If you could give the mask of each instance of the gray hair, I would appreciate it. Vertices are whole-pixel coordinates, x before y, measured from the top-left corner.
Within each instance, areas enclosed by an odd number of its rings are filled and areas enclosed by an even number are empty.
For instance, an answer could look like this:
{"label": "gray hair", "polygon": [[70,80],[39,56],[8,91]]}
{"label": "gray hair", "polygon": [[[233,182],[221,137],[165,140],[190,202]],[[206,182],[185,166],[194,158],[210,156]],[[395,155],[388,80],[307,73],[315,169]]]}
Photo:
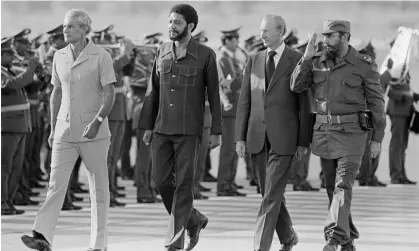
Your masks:
{"label": "gray hair", "polygon": [[80,25],[81,26],[86,29],[87,33],[87,34],[91,31],[91,27],[92,23],[91,19],[88,14],[84,11],[79,9],[70,9],[65,15],[65,17],[70,17],[75,18]]}
{"label": "gray hair", "polygon": [[280,16],[279,15],[269,14],[271,15],[266,15],[264,18],[268,20],[273,20],[276,24],[278,30],[283,30],[283,35],[287,32],[286,23],[284,19]]}

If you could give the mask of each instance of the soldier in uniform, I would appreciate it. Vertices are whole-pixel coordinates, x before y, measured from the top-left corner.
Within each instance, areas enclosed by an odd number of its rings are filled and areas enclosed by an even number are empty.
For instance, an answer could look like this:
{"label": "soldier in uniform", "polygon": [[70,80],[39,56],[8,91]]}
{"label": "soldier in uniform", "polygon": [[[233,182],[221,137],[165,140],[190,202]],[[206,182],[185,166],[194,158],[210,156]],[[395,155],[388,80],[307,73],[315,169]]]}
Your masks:
{"label": "soldier in uniform", "polygon": [[235,29],[222,31],[220,55],[217,60],[218,71],[220,87],[220,98],[222,105],[221,113],[222,117],[222,140],[219,158],[219,166],[217,180],[217,196],[246,196],[239,191],[235,181],[237,171],[238,157],[235,152],[234,131],[236,114],[237,108],[243,76],[243,70],[247,59],[242,60],[243,56],[238,56],[243,54],[238,46],[239,42],[239,28]]}
{"label": "soldier in uniform", "polygon": [[117,77],[117,81],[115,85],[115,101],[111,110],[108,116],[109,123],[109,127],[111,134],[110,148],[109,149],[107,162],[108,168],[110,191],[110,207],[119,206],[123,206],[126,204],[117,201],[116,198],[118,195],[115,179],[117,164],[119,158],[122,141],[125,128],[126,114],[125,92],[123,78],[123,68],[130,64],[133,56],[133,51],[134,47],[132,43],[129,39],[126,38],[121,42],[120,55],[113,59],[115,74]]}
{"label": "soldier in uniform", "polygon": [[[372,131],[370,129],[368,132],[367,145],[363,157],[361,166],[357,177],[360,186],[380,186],[385,188],[386,184],[379,181],[375,174],[378,167],[380,155],[379,153],[376,158],[371,158],[369,143],[371,140],[372,135]],[[369,56],[374,60],[376,56],[375,49],[370,40],[363,40],[353,46],[361,54]],[[381,75],[380,78],[381,85],[383,86],[383,82],[387,82],[381,77],[384,75]],[[383,94],[385,91],[383,89]]]}
{"label": "soldier in uniform", "polygon": [[[308,177],[310,157],[311,155],[311,149],[309,146],[307,154],[303,156],[301,160],[294,158],[292,163],[292,167],[290,176],[290,180],[293,185],[293,191],[319,191],[320,189],[312,187],[312,186],[307,179]],[[294,45],[294,48],[304,54],[308,43],[308,40]],[[310,101],[310,105],[311,113],[313,110],[313,101],[312,94],[310,90],[308,90],[308,97]]]}
{"label": "soldier in uniform", "polygon": [[[208,97],[206,97],[205,108],[204,123],[203,136],[202,134],[201,144],[199,149],[197,166],[195,174],[195,179],[194,200],[204,200],[208,199],[208,196],[202,195],[201,191],[202,192],[208,192],[212,189],[204,187],[201,183],[203,179],[203,175],[206,167],[207,159],[210,158],[209,153],[209,141],[211,125],[211,115],[209,106]],[[205,44],[209,40],[205,35],[205,31],[200,31],[193,36],[194,39],[200,43]]]}
{"label": "soldier in uniform", "polygon": [[[382,74],[381,79],[384,92],[388,89],[387,95],[389,99],[386,110],[386,114],[390,117],[391,125],[391,137],[389,151],[390,175],[392,184],[403,184],[416,185],[417,181],[412,181],[407,178],[405,166],[405,154],[408,144],[410,124],[414,110],[414,102],[419,102],[419,94],[414,92],[413,91],[410,85],[410,75],[409,71],[402,80],[397,84],[389,84],[392,79],[390,72],[393,62],[387,63],[388,69]],[[395,44],[395,39],[390,42],[391,47]]]}
{"label": "soldier in uniform", "polygon": [[27,133],[31,131],[30,112],[30,105],[27,99],[27,95],[24,87],[34,82],[34,77],[41,79],[41,75],[42,67],[36,58],[30,58],[27,62],[27,67],[25,71],[19,73],[13,68],[12,64],[14,53],[12,46],[12,41],[13,37],[2,39],[1,46],[1,64],[2,68],[1,87],[1,118],[2,122],[1,131],[1,168],[2,174],[1,189],[2,193],[1,198],[1,215],[8,215],[21,214],[25,212],[14,207],[13,200],[18,188],[22,174],[25,150],[25,140]]}
{"label": "soldier in uniform", "polygon": [[[312,35],[303,57],[293,72],[291,83],[291,90],[297,93],[312,89],[316,114],[316,121],[313,129],[312,152],[321,158],[329,203],[329,212],[324,230],[327,243],[322,251],[336,251],[341,244],[341,251],[355,251],[354,240],[359,238],[359,234],[352,220],[351,213],[352,189],[357,173],[360,167],[367,140],[367,130],[371,127],[373,131],[370,145],[371,157],[375,158],[380,151],[386,123],[384,111],[384,101],[380,83],[377,65],[370,56],[359,54],[349,43],[351,30],[349,21],[343,20],[329,20],[324,23],[323,32],[325,48],[322,52],[316,52],[315,46],[317,34]],[[371,115],[367,117],[366,109],[370,110]]]}

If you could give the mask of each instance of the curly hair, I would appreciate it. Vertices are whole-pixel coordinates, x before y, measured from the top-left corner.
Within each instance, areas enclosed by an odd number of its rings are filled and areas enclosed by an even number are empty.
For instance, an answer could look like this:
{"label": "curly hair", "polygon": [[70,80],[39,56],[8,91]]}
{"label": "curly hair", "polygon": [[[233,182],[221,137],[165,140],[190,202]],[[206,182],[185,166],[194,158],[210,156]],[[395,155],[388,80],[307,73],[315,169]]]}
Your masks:
{"label": "curly hair", "polygon": [[194,25],[192,32],[196,29],[198,22],[198,16],[197,12],[191,5],[185,4],[177,4],[171,8],[169,15],[173,13],[181,14],[185,19],[187,24],[193,23]]}

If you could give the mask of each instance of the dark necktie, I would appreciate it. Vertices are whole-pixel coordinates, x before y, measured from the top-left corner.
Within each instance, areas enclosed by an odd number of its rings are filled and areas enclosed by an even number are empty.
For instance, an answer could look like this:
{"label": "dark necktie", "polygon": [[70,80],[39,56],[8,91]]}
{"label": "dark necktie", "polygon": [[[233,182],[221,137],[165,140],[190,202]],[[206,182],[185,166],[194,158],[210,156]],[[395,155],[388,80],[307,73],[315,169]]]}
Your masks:
{"label": "dark necktie", "polygon": [[269,85],[270,82],[274,74],[276,66],[275,68],[274,56],[277,54],[275,51],[270,51],[268,54],[268,58],[266,66],[266,90],[268,89]]}

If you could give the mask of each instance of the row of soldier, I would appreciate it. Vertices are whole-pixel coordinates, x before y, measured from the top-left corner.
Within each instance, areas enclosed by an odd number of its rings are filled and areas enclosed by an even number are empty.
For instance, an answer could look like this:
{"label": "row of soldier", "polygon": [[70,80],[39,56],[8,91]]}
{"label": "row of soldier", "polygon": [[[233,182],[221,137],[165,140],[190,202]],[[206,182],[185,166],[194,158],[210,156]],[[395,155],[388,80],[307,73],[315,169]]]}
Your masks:
{"label": "row of soldier", "polygon": [[[45,188],[40,182],[48,180],[48,176],[51,150],[47,142],[50,129],[49,124],[49,95],[51,91],[50,79],[51,65],[54,52],[66,46],[61,25],[28,42],[29,29],[25,29],[15,35],[2,39],[2,215],[19,214],[24,213],[14,206],[36,205],[40,202],[29,198],[40,195],[31,188]],[[111,206],[125,206],[116,199],[124,196],[124,187],[118,185],[118,178],[135,180],[134,184],[137,188],[137,203],[154,203],[162,201],[157,197],[158,192],[154,187],[151,175],[151,164],[150,149],[142,141],[144,131],[138,128],[138,122],[156,49],[161,42],[162,33],[156,33],[145,36],[142,46],[135,46],[129,40],[112,32],[113,24],[104,29],[93,32],[92,39],[96,44],[100,44],[110,52],[115,62],[115,70],[118,80],[116,87],[116,98],[114,106],[108,118],[112,137],[108,160],[111,197]],[[223,131],[222,144],[220,150],[218,174],[216,179],[210,174],[211,164],[208,143],[210,131],[210,119],[209,108],[206,112],[204,133],[201,145],[196,176],[195,199],[208,199],[201,193],[212,190],[201,185],[201,181],[217,182],[217,196],[245,196],[239,189],[244,188],[235,182],[238,163],[233,136],[237,104],[239,98],[242,74],[248,55],[264,49],[262,41],[256,36],[252,36],[244,41],[244,49],[239,47],[239,29],[221,31],[221,45],[218,51],[218,69],[220,81],[220,94],[222,105]],[[396,123],[392,128],[393,139],[390,148],[390,170],[391,182],[397,184],[416,184],[407,178],[404,166],[404,155],[408,138],[399,136],[407,133],[403,123]],[[294,191],[319,191],[307,182],[310,154],[306,154],[301,161],[294,160],[290,181],[293,185]],[[84,199],[74,194],[88,192],[79,181],[80,156],[74,167],[63,210],[78,210],[82,208],[73,203]],[[386,186],[375,177],[379,158],[371,159],[368,153],[364,156],[362,167],[358,175],[360,186]],[[7,90],[20,87],[11,85],[6,79],[12,78],[25,71],[33,74],[33,78],[26,77],[29,82],[16,98],[14,93]],[[387,112],[393,119],[408,118],[413,104],[401,107],[399,102],[393,102]],[[285,44],[304,53],[308,41],[299,42],[294,29],[283,36]],[[260,193],[257,174],[252,168],[249,159],[245,157],[247,175],[250,185],[255,186]],[[375,58],[374,48],[370,42],[357,45],[357,51]],[[137,144],[135,165],[131,164],[130,151],[133,138]],[[198,41],[205,44],[208,40],[203,30],[193,37]],[[389,81],[388,71],[381,76],[383,85]],[[123,48],[116,46],[121,39],[125,41]],[[322,43],[318,42],[317,49],[322,51]],[[320,172],[321,185],[324,189],[323,177]],[[392,91],[394,97],[400,91],[396,89]],[[124,55],[130,55],[130,60],[124,60]],[[45,157],[41,162],[41,151]],[[117,165],[119,159],[121,164],[119,169]],[[44,169],[40,168],[43,161]]]}

